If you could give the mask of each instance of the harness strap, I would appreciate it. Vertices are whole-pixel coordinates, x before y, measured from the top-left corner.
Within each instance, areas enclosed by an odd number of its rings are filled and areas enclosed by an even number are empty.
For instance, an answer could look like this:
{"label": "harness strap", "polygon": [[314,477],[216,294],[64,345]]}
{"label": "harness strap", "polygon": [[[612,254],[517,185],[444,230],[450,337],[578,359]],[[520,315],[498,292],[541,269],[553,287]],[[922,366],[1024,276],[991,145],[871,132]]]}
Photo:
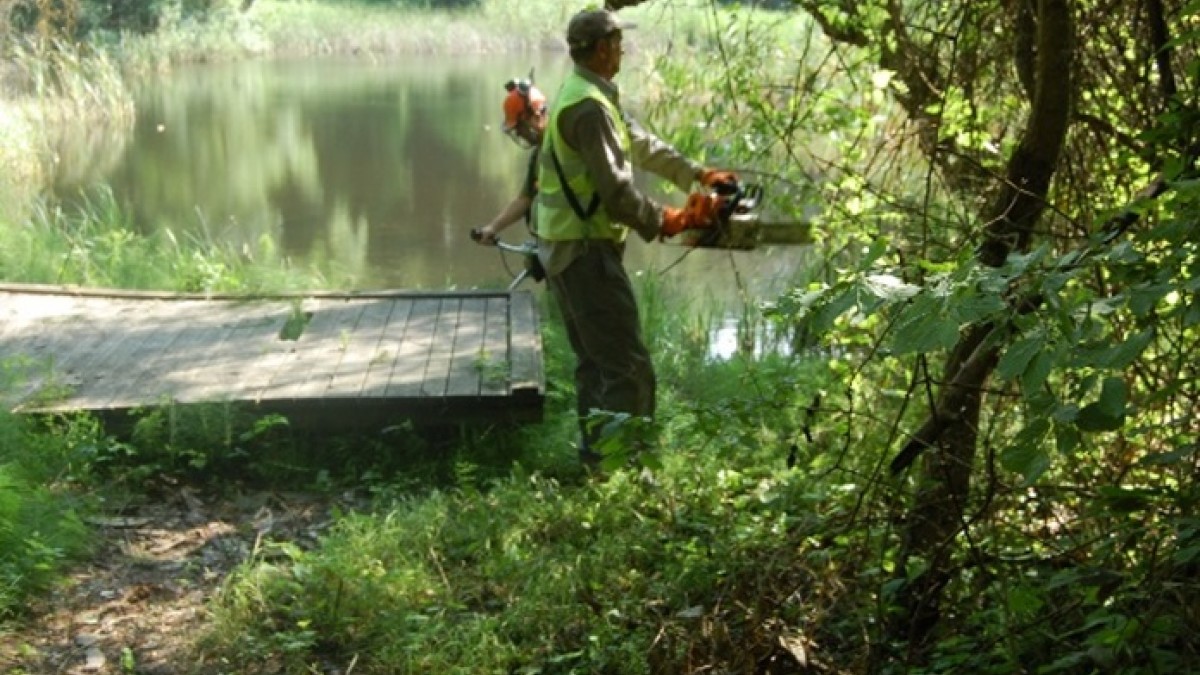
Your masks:
{"label": "harness strap", "polygon": [[599,207],[599,198],[598,193],[594,192],[591,200],[585,212],[565,176],[559,160],[553,147],[550,147],[550,153],[563,193],[567,200],[572,210],[581,221],[587,222]]}

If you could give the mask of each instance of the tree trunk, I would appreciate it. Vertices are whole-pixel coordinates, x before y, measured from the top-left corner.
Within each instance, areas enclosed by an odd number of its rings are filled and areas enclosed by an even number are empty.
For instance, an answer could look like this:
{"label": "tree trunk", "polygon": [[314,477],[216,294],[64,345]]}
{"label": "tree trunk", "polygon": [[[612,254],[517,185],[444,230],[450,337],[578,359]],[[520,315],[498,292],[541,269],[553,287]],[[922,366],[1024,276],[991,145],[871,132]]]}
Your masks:
{"label": "tree trunk", "polygon": [[[954,542],[965,526],[978,440],[978,423],[983,401],[983,388],[998,360],[998,346],[986,339],[995,327],[986,323],[967,327],[947,359],[941,391],[926,421],[893,463],[893,471],[901,471],[923,452],[912,508],[902,533],[902,547],[897,575],[905,582],[899,597],[900,612],[889,625],[889,638],[907,641],[912,655],[919,655],[940,617],[941,594],[954,573]],[[1012,251],[1028,251],[1034,226],[1045,209],[1045,200],[1065,139],[1071,114],[1073,29],[1067,0],[1038,0],[1033,41],[1036,68],[1030,119],[1020,144],[1008,163],[1005,183],[983,217],[987,227],[976,258],[984,265],[1001,266]]]}

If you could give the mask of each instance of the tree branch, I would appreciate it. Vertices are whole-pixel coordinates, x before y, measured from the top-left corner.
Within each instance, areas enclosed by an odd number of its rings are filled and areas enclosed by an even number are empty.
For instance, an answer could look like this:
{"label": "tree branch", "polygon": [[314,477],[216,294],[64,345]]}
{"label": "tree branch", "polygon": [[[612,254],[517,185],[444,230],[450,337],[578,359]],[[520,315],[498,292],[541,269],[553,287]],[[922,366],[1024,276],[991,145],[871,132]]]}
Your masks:
{"label": "tree branch", "polygon": [[1177,87],[1171,64],[1171,47],[1169,43],[1170,38],[1165,18],[1161,0],[1146,0],[1146,6],[1151,36],[1151,45],[1154,49],[1154,56],[1160,78],[1164,100],[1169,101],[1174,98],[1177,92]]}

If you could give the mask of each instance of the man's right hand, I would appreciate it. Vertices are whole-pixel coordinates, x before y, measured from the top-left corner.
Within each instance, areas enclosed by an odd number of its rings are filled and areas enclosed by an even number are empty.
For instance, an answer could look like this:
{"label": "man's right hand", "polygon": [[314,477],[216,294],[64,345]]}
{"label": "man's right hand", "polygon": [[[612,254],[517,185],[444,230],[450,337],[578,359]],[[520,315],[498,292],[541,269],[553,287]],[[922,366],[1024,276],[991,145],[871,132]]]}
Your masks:
{"label": "man's right hand", "polygon": [[671,207],[664,207],[661,232],[664,237],[671,237],[689,229],[705,229],[715,226],[718,222],[721,203],[721,198],[714,195],[693,193],[688,196],[686,205],[682,209]]}

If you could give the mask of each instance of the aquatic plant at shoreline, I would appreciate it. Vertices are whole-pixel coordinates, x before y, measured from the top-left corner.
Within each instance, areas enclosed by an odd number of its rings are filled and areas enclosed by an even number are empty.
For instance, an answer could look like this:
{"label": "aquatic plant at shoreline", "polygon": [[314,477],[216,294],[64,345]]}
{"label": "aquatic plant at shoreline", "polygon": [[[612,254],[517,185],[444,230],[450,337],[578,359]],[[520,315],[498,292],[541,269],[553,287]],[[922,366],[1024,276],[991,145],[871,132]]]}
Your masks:
{"label": "aquatic plant at shoreline", "polygon": [[168,228],[148,233],[140,232],[130,223],[108,188],[86,195],[78,205],[70,206],[45,200],[38,201],[24,226],[0,227],[0,280],[31,283],[66,284],[113,288],[202,292],[249,293],[326,287],[332,283],[353,284],[332,270],[294,268],[268,234],[240,246],[219,240],[202,230],[180,234]]}

